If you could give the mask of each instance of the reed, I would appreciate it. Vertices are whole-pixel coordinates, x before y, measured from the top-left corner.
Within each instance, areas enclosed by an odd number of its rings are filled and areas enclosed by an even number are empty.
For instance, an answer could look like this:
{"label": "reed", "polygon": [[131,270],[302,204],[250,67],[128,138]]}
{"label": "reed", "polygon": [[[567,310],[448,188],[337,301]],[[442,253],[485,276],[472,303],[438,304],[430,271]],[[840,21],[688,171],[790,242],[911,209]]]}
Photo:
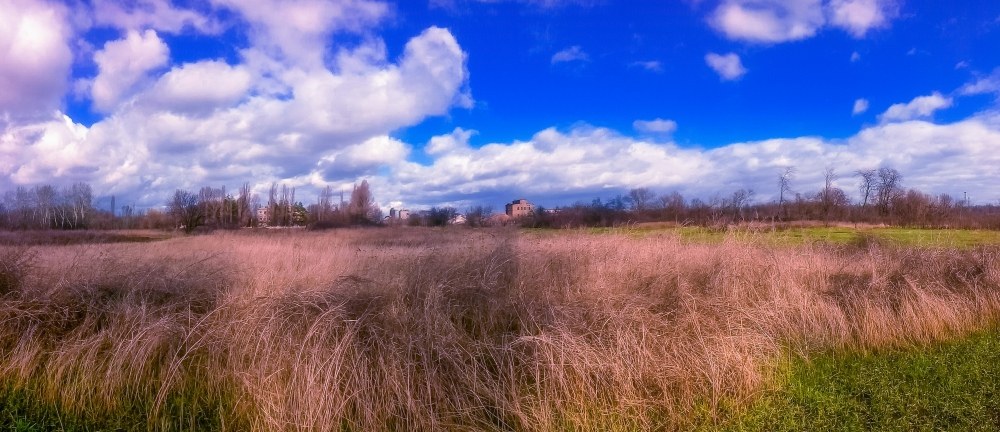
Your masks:
{"label": "reed", "polygon": [[447,230],[401,228],[315,232],[220,233],[153,242],[0,248],[0,400],[37,420],[130,429],[341,430],[590,430],[685,429],[713,421],[748,404],[776,382],[777,367],[788,354],[805,357],[830,350],[916,346],[967,334],[995,324],[1000,308],[1000,248],[901,248],[867,240],[845,245],[768,246],[751,234],[731,234],[718,244],[698,244],[679,237],[563,232],[556,236],[527,234],[511,230]]}

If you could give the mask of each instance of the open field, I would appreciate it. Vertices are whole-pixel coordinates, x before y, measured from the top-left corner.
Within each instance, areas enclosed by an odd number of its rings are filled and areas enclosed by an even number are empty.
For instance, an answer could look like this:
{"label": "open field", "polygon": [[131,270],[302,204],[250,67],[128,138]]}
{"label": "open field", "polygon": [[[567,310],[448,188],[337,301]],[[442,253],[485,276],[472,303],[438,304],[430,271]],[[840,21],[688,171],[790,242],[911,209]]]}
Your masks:
{"label": "open field", "polygon": [[[865,225],[855,226],[848,224],[825,226],[794,226],[773,228],[764,224],[759,225],[735,226],[725,229],[717,229],[695,226],[678,226],[674,224],[641,224],[616,228],[588,228],[586,232],[598,234],[625,234],[635,237],[660,236],[677,237],[690,242],[716,244],[736,238],[743,241],[776,246],[798,246],[810,243],[821,242],[836,244],[844,244],[872,240],[899,246],[962,248],[1000,244],[1000,231],[956,229],[921,229]],[[556,235],[558,231],[550,231],[549,235]]]}
{"label": "open field", "polygon": [[[938,343],[993,328],[1000,313],[1000,247],[994,244],[930,242],[883,241],[880,236],[853,236],[849,241],[768,241],[763,233],[712,234],[710,242],[682,230],[535,233],[510,230],[371,229],[329,231],[228,232],[142,243],[0,246],[0,415],[21,429],[322,430],[640,430],[730,427],[767,428],[770,414],[801,406],[789,378],[842,365],[835,352],[891,352]],[[914,426],[958,423],[912,422]]]}

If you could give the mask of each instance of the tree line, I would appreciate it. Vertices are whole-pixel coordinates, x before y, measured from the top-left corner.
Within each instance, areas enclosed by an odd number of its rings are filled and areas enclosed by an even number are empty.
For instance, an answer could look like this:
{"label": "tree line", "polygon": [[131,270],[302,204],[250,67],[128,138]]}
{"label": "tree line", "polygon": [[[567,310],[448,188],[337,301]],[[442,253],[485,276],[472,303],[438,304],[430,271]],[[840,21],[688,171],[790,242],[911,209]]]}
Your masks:
{"label": "tree line", "polygon": [[948,194],[933,195],[904,187],[902,174],[894,168],[886,167],[854,171],[851,175],[858,179],[858,200],[853,202],[844,190],[836,186],[839,175],[833,168],[825,169],[823,186],[817,191],[799,192],[794,190],[795,167],[785,167],[776,178],[775,188],[778,200],[770,202],[757,202],[755,190],[740,188],[728,194],[717,194],[707,199],[695,198],[687,200],[677,191],[660,195],[649,188],[631,188],[627,194],[620,194],[603,201],[599,197],[589,203],[578,202],[570,206],[551,210],[537,208],[534,214],[519,222],[523,225],[537,227],[598,227],[647,222],[672,222],[685,225],[720,226],[750,222],[777,222],[810,221],[866,223],[928,228],[943,227],[1000,229],[1000,206],[990,204],[971,206],[966,199],[959,199]]}
{"label": "tree line", "polygon": [[[854,171],[851,176],[857,179],[857,200],[852,200],[846,191],[836,186],[840,175],[831,167],[823,172],[823,184],[819,190],[805,192],[795,191],[796,169],[788,166],[779,172],[775,184],[777,201],[759,202],[754,189],[740,188],[727,194],[716,194],[706,199],[698,198],[687,199],[677,191],[660,194],[647,187],[633,188],[626,193],[554,209],[537,208],[532,215],[513,221],[496,214],[491,206],[477,205],[462,213],[452,207],[436,207],[412,214],[407,221],[395,220],[391,223],[426,226],[442,226],[454,223],[459,214],[465,217],[463,223],[472,227],[509,224],[533,227],[602,227],[645,222],[671,222],[684,225],[718,226],[751,222],[779,222],[808,221],[869,223],[916,227],[946,227],[1000,229],[1000,205],[969,205],[968,200],[945,194],[932,195],[904,187],[902,174],[890,167]],[[296,199],[296,189],[272,182],[265,199],[253,193],[249,183],[243,183],[235,193],[207,186],[195,191],[178,189],[167,200],[163,209],[138,210],[130,203],[117,208],[114,196],[110,197],[110,205],[100,208],[94,204],[93,190],[89,184],[79,182],[63,188],[45,185],[31,187],[20,186],[4,194],[0,206],[0,229],[181,229],[190,232],[200,229],[233,229],[247,227],[294,227],[331,228],[364,225],[382,225],[385,221],[367,181],[363,180],[352,189],[348,197],[328,186],[321,190],[315,203],[305,205]]]}

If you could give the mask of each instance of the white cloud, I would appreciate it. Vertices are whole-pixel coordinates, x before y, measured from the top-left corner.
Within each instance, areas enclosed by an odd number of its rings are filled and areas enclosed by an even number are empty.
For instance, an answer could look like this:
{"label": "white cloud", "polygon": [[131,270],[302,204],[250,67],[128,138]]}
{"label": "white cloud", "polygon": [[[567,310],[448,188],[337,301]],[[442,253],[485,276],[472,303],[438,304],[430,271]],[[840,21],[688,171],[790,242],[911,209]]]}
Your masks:
{"label": "white cloud", "polygon": [[73,55],[68,43],[73,36],[73,29],[66,21],[67,10],[61,5],[29,0],[5,0],[0,3],[0,119],[5,113],[16,118],[33,117],[40,113],[46,116],[59,106],[60,101],[65,92]]}
{"label": "white cloud", "polygon": [[649,121],[643,120],[636,120],[633,124],[634,129],[641,132],[654,133],[673,133],[677,128],[677,123],[672,120],[666,120],[658,118]]}
{"label": "white cloud", "polygon": [[424,152],[430,155],[436,155],[459,152],[465,149],[469,149],[469,145],[468,141],[470,137],[476,133],[476,131],[470,130],[464,130],[461,128],[456,128],[451,134],[447,135],[434,136],[424,148]]}
{"label": "white cloud", "polygon": [[712,53],[708,53],[705,57],[706,63],[724,80],[736,80],[745,74],[747,70],[742,64],[739,56],[734,53],[730,53],[723,55]]}
{"label": "white cloud", "polygon": [[145,99],[165,110],[180,112],[210,111],[215,108],[229,106],[243,98],[249,89],[253,78],[245,66],[231,66],[221,61],[201,61],[196,63],[189,63],[175,68],[163,75],[146,95]]}
{"label": "white cloud", "polygon": [[630,64],[630,67],[640,67],[648,71],[655,72],[662,72],[663,70],[661,61],[638,61]]}
{"label": "white cloud", "polygon": [[[98,56],[101,73],[94,81],[93,92],[112,113],[88,128],[60,115],[26,126],[0,126],[0,191],[9,189],[9,185],[88,181],[100,192],[132,197],[139,206],[158,206],[174,188],[196,189],[207,184],[234,187],[245,181],[255,181],[260,192],[273,180],[304,187],[328,183],[347,185],[400,164],[410,152],[410,145],[389,137],[390,132],[418,123],[429,116],[444,115],[453,107],[471,107],[465,54],[449,31],[432,27],[410,39],[395,62],[387,62],[385,42],[375,39],[328,57],[333,63],[330,68],[301,67],[291,59],[276,59],[257,49],[246,49],[238,65],[212,59],[177,65],[157,78],[149,76],[150,57],[130,55],[156,53],[161,42],[152,31],[130,34],[124,40],[113,42]],[[145,43],[154,49],[137,49]]]}
{"label": "white cloud", "polygon": [[587,53],[583,51],[580,46],[573,46],[558,52],[552,56],[551,63],[554,64],[563,62],[584,61],[588,61],[589,57]]}
{"label": "white cloud", "polygon": [[857,115],[863,113],[867,111],[869,107],[869,100],[862,98],[858,98],[854,103],[852,113],[853,115]]}
{"label": "white cloud", "polygon": [[436,137],[453,144],[438,146],[430,165],[402,162],[378,180],[377,196],[415,206],[447,203],[460,206],[481,202],[485,196],[498,203],[514,195],[557,204],[569,204],[572,200],[611,196],[633,187],[646,186],[663,193],[675,189],[690,197],[706,197],[743,188],[754,189],[762,200],[776,199],[775,181],[782,168],[791,164],[797,168],[796,189],[808,193],[819,189],[823,184],[822,173],[827,166],[834,166],[841,175],[840,186],[853,196],[856,180],[849,175],[856,170],[881,166],[892,166],[904,174],[904,185],[932,193],[974,191],[979,195],[990,194],[1000,179],[1000,155],[994,148],[1000,137],[1000,117],[976,117],[956,123],[941,125],[920,121],[884,124],[868,127],[846,140],[827,140],[816,136],[737,143],[706,150],[681,147],[673,143],[657,143],[625,137],[613,130],[581,126],[565,132],[547,128],[525,141],[490,144],[471,149],[454,136],[462,131]]}
{"label": "white cloud", "polygon": [[861,58],[860,54],[856,51],[854,51],[851,56],[849,60],[853,63],[859,61]]}
{"label": "white cloud", "polygon": [[710,18],[711,25],[731,39],[739,39],[755,42],[771,43],[802,39],[812,37],[825,23],[823,9],[820,0],[725,0],[719,5]]}
{"label": "white cloud", "polygon": [[960,61],[955,65],[954,69],[957,70],[967,68],[969,67],[969,63],[966,61]]}
{"label": "white cloud", "polygon": [[996,68],[990,75],[978,78],[976,81],[965,84],[959,89],[959,93],[963,95],[969,95],[993,93],[1000,97],[1000,68]]}
{"label": "white cloud", "polygon": [[323,62],[330,35],[339,32],[362,32],[389,16],[390,8],[385,2],[365,0],[212,0],[213,4],[237,11],[251,26],[252,42],[256,48],[266,52],[270,56],[306,68],[323,68]]}
{"label": "white cloud", "polygon": [[709,24],[730,39],[761,43],[775,43],[805,39],[814,36],[827,25],[842,28],[856,38],[864,37],[870,29],[886,27],[890,20],[898,14],[895,0],[723,0],[710,15]]}
{"label": "white cloud", "polygon": [[832,25],[842,28],[856,38],[863,38],[870,29],[885,27],[888,23],[888,20],[895,17],[898,9],[894,2],[883,0],[831,0],[828,5],[830,21]]}
{"label": "white cloud", "polygon": [[954,100],[950,97],[946,97],[935,91],[932,95],[917,97],[907,103],[894,104],[885,112],[879,116],[880,122],[902,121],[931,116],[935,111],[952,106]]}
{"label": "white cloud", "polygon": [[96,24],[110,26],[126,30],[139,31],[149,29],[173,33],[178,33],[187,28],[191,28],[203,33],[217,33],[223,28],[219,23],[194,10],[176,8],[166,0],[134,0],[126,2],[107,0],[95,0],[93,4],[93,15]]}
{"label": "white cloud", "polygon": [[97,110],[106,112],[114,109],[122,98],[126,96],[133,86],[146,78],[149,71],[165,65],[169,62],[169,48],[157,35],[154,30],[147,30],[141,34],[135,31],[129,31],[124,39],[108,42],[103,49],[94,54],[94,59],[100,71],[91,83],[91,97]]}

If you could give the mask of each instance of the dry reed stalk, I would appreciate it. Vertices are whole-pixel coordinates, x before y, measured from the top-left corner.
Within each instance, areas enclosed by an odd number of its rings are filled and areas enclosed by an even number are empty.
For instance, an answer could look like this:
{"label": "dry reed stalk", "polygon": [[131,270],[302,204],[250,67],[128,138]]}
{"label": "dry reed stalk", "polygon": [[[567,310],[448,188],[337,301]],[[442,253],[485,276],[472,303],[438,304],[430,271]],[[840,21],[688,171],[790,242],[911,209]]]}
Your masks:
{"label": "dry reed stalk", "polygon": [[[916,345],[965,334],[996,323],[1000,306],[1000,255],[997,250],[898,249],[870,242],[849,246],[764,247],[754,233],[730,236],[719,245],[692,244],[670,235],[641,238],[566,232],[556,235],[522,235],[512,231],[389,229],[255,234],[225,233],[147,243],[35,247],[36,257],[0,299],[0,383],[36,389],[36,395],[93,422],[117,412],[144,412],[146,428],[194,428],[211,405],[229,428],[260,430],[419,429],[429,430],[674,429],[713,419],[728,407],[744,404],[773,383],[776,366],[789,350],[805,357],[818,351]],[[189,410],[176,420],[178,406]]]}

